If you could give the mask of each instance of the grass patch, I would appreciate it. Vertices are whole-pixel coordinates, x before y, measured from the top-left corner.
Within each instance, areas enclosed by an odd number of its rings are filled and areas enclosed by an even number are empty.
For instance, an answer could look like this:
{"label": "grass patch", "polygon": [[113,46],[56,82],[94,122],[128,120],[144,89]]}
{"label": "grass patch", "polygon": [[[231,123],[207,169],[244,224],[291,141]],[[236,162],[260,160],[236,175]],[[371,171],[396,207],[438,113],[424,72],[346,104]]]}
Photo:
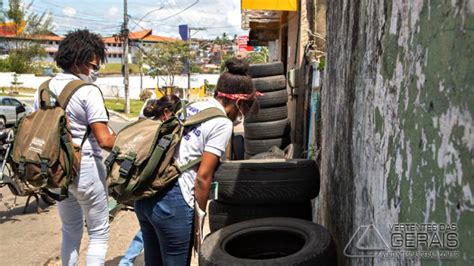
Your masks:
{"label": "grass patch", "polygon": [[17,92],[10,95],[11,96],[18,96],[18,94],[32,94],[36,93],[37,89],[33,88],[21,87],[0,87],[0,93],[9,95],[7,94],[10,92]]}
{"label": "grass patch", "polygon": [[[116,99],[106,99],[105,101],[105,105],[107,109],[115,111],[120,113],[126,115],[124,111],[125,107],[124,106],[124,99],[121,99],[117,101]],[[138,117],[140,111],[144,103],[144,101],[138,100],[130,100],[130,114],[126,116],[130,117]]]}
{"label": "grass patch", "polygon": [[30,95],[15,94],[11,94],[5,93],[0,92],[0,96],[5,96],[17,98],[15,97],[30,97]]}
{"label": "grass patch", "polygon": [[[104,74],[121,74],[122,72],[122,64],[118,63],[109,63],[107,64],[101,68],[99,73]],[[139,73],[139,66],[136,64],[129,64],[129,67],[130,73]]]}

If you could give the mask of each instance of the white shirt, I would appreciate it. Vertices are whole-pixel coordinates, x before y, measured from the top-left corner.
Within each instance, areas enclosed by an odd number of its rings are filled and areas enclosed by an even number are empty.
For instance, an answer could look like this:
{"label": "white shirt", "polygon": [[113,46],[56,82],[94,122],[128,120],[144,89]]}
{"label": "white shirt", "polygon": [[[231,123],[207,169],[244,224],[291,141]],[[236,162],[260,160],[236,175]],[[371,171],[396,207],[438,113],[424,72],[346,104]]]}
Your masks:
{"label": "white shirt", "polygon": [[[108,118],[104,104],[102,95],[100,91],[97,87],[91,85],[87,85],[80,88],[71,98],[66,108],[66,112],[69,119],[74,144],[80,145],[85,134],[86,133],[87,125],[97,122],[108,122]],[[80,79],[76,76],[68,73],[59,73],[49,82],[49,88],[55,95],[59,96],[63,89],[70,81]],[[98,144],[92,132],[82,147],[82,153],[85,154],[91,153],[96,156],[101,156],[102,150]],[[39,109],[38,92],[35,96],[34,105],[33,106],[35,110]]]}
{"label": "white shirt", "polygon": [[[219,157],[223,155],[232,134],[233,124],[228,118],[221,117],[212,119],[195,126],[186,129],[182,139],[175,155],[178,165],[185,165],[194,159],[202,157],[204,151],[212,153]],[[194,167],[182,173],[178,180],[183,196],[185,200],[192,209],[194,206],[194,187],[197,174],[198,166]],[[225,113],[223,106],[214,98],[204,102],[199,102],[191,104],[187,109],[187,115],[191,116],[205,109],[212,107],[216,107],[220,109]]]}

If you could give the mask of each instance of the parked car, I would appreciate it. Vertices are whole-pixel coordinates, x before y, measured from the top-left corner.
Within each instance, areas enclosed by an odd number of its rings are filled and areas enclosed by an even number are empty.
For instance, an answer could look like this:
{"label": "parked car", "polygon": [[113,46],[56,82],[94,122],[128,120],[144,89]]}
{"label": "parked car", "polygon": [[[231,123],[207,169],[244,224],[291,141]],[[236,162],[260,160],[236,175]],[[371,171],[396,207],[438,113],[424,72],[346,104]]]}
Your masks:
{"label": "parked car", "polygon": [[13,97],[0,96],[0,127],[8,125],[12,125],[16,123],[17,119],[18,119],[32,112],[33,112],[33,108],[29,105]]}

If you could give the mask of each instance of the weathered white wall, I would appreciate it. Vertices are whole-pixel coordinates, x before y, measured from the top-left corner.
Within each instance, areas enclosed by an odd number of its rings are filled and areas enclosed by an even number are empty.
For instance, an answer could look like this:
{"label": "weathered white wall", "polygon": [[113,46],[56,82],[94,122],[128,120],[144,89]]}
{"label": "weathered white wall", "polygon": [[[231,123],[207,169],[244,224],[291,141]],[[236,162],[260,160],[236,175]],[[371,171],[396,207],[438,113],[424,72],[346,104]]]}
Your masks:
{"label": "weathered white wall", "polygon": [[[342,255],[343,249],[359,226],[372,224],[383,225],[398,223],[456,223],[460,245],[458,249],[460,256],[456,263],[463,265],[473,265],[472,240],[474,236],[474,200],[472,191],[474,183],[474,125],[473,121],[474,103],[474,0],[435,1],[431,0],[391,0],[387,1],[365,0],[327,1],[328,43],[327,66],[325,76],[325,84],[322,94],[322,135],[321,190],[318,203],[317,221],[330,229],[336,240],[343,264],[378,265],[410,263],[404,260],[394,261],[379,259],[350,259]],[[412,262],[441,265],[453,262],[435,259]]]}
{"label": "weathered white wall", "polygon": [[[112,76],[108,77],[99,77],[96,83],[102,90],[105,97],[115,97],[117,89],[121,97],[124,97],[123,84],[123,78],[119,76]],[[18,82],[22,82],[20,86],[30,88],[37,88],[45,81],[51,77],[38,77],[32,74],[22,74],[17,76]],[[215,74],[200,74],[198,75],[192,75],[191,82],[191,87],[199,87],[204,84],[204,80],[208,80],[209,84],[217,84],[217,82],[219,75]],[[140,92],[140,76],[130,76],[129,82],[130,86],[130,97],[138,100]],[[12,85],[13,77],[13,73],[0,73],[0,87],[8,87]],[[157,79],[149,76],[143,76],[143,88],[155,88],[157,85]],[[187,88],[187,78],[186,74],[181,76],[175,76],[175,86],[183,88]],[[160,87],[166,85],[160,77]]]}

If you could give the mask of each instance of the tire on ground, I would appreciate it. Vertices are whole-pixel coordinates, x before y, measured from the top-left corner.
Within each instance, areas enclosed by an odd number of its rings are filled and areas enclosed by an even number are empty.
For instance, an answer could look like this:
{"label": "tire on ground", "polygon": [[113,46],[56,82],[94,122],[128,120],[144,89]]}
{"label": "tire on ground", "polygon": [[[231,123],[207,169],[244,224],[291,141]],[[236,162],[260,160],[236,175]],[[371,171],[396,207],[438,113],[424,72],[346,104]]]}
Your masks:
{"label": "tire on ground", "polygon": [[312,222],[293,218],[263,218],[234,224],[223,228],[208,236],[203,242],[199,256],[199,265],[205,266],[214,265],[315,265],[337,265],[337,260],[336,247],[331,235],[325,228]]}
{"label": "tire on ground", "polygon": [[244,123],[244,134],[246,139],[265,139],[280,138],[289,134],[290,129],[290,125],[288,119],[282,119],[284,120],[271,121],[267,122],[251,123]]}
{"label": "tire on ground", "polygon": [[245,151],[244,158],[245,160],[252,159],[260,159],[258,160],[265,159],[285,159],[285,156],[284,156],[270,152],[266,152],[257,154],[255,155],[249,154],[246,152]]}
{"label": "tire on ground", "polygon": [[285,74],[284,69],[283,63],[281,62],[273,62],[275,63],[255,64],[251,64],[249,67],[249,73],[252,78],[254,78],[272,76]]}
{"label": "tire on ground", "polygon": [[249,154],[250,155],[255,155],[259,153],[267,152],[272,146],[276,146],[281,149],[283,149],[288,145],[290,144],[290,140],[287,136],[282,138],[268,139],[255,140],[249,139],[245,139],[245,152]]}
{"label": "tire on ground", "polygon": [[312,219],[312,212],[311,201],[307,200],[308,201],[296,202],[291,204],[269,205],[256,205],[252,206],[246,205],[232,205],[217,201],[211,201],[209,205],[209,221],[210,231],[213,232],[218,230],[226,226],[240,222],[254,219],[272,217],[289,217],[310,220]]}
{"label": "tire on ground", "polygon": [[279,90],[270,92],[265,92],[263,96],[259,96],[257,97],[260,108],[266,108],[270,107],[279,106],[286,104],[288,100],[288,93],[286,89],[281,89],[283,90]]}
{"label": "tire on ground", "polygon": [[278,159],[267,159],[265,160],[253,160],[231,161],[222,162],[217,169],[215,173],[215,181],[219,183],[218,192],[218,198],[220,202],[231,204],[251,205],[266,204],[287,204],[309,200],[314,198],[318,195],[320,183],[319,171],[315,161],[304,159],[294,159],[290,160]]}
{"label": "tire on ground", "polygon": [[252,78],[252,82],[256,90],[260,92],[266,92],[279,90],[284,89],[286,89],[286,77],[283,75],[276,75],[278,76],[273,76],[257,78]]}
{"label": "tire on ground", "polygon": [[258,114],[254,115],[250,114],[245,116],[245,123],[266,122],[271,121],[280,120],[284,119],[288,117],[288,109],[286,104],[282,106],[263,108],[259,110]]}

